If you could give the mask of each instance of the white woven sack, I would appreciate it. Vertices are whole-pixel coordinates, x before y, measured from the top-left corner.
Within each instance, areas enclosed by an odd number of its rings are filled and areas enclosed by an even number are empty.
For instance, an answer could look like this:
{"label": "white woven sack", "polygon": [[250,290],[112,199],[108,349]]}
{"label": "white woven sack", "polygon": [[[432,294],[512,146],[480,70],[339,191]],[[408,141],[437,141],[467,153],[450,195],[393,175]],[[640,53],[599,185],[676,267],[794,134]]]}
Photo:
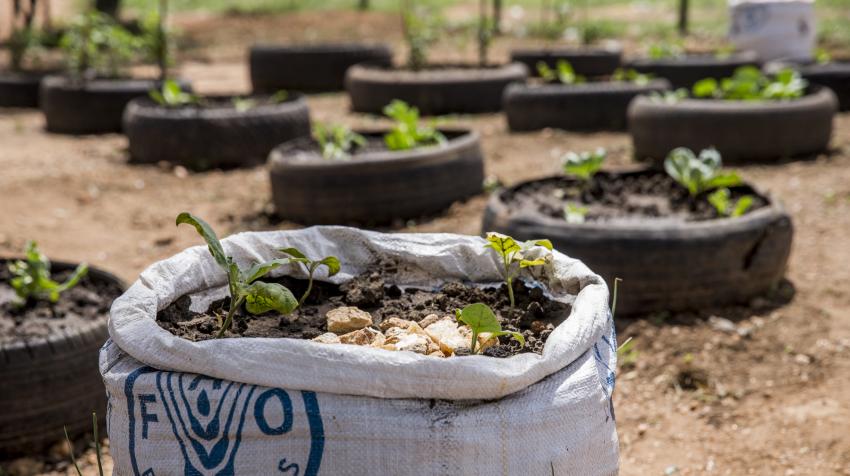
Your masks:
{"label": "white woven sack", "polygon": [[816,24],[814,10],[814,2],[810,0],[729,0],[730,20],[730,39],[737,49],[755,51],[760,61],[785,60],[794,60],[805,61],[812,58],[816,40]]}
{"label": "white woven sack", "polygon": [[[137,282],[113,304],[109,326],[111,338],[101,351],[101,369],[109,398],[108,427],[116,474],[160,475],[165,474],[210,475],[246,474],[491,475],[598,475],[616,474],[618,466],[618,445],[611,398],[616,360],[616,342],[605,283],[581,263],[556,252],[548,289],[552,298],[572,303],[571,315],[551,333],[542,355],[522,354],[505,359],[476,356],[442,359],[411,353],[291,339],[239,338],[190,342],[161,329],[155,322],[156,313],[184,294],[191,294],[195,310],[224,295],[226,278],[204,247],[193,247],[144,271]],[[340,283],[360,274],[379,259],[388,258],[399,262],[396,285],[433,288],[452,280],[494,285],[501,280],[496,260],[481,238],[446,234],[383,234],[342,227],[315,227],[297,231],[238,234],[223,241],[224,248],[241,266],[279,256],[276,249],[295,245],[309,256],[339,256],[343,271],[326,281]],[[304,275],[299,267],[281,267],[276,274]]]}

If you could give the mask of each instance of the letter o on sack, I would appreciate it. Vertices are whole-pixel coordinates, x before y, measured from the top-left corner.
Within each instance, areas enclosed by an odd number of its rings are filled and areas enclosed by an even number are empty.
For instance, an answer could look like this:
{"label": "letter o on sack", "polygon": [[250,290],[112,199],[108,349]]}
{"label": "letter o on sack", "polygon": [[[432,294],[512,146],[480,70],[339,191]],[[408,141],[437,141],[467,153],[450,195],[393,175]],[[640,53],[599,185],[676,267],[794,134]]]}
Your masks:
{"label": "letter o on sack", "polygon": [[[292,404],[289,396],[283,389],[271,389],[260,394],[255,403],[254,408],[254,417],[259,428],[265,435],[281,435],[290,431],[292,427],[293,421]],[[280,403],[283,420],[279,426],[274,427],[270,426],[267,420],[265,411],[268,401],[274,397]]]}

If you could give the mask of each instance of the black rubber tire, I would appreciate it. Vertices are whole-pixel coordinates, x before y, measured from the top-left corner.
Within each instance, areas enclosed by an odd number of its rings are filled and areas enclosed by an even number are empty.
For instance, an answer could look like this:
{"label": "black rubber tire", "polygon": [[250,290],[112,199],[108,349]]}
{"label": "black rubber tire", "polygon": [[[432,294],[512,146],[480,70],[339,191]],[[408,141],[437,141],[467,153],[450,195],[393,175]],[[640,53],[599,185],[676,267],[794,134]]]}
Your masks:
{"label": "black rubber tire", "polygon": [[697,55],[680,58],[673,58],[653,59],[647,58],[635,59],[627,62],[627,67],[636,70],[641,73],[654,75],[656,77],[667,79],[671,84],[673,88],[691,88],[697,81],[709,77],[719,79],[731,76],[737,68],[744,66],[760,66],[756,56],[752,53],[739,53],[726,58],[720,58],[710,55]]}
{"label": "black rubber tire", "polygon": [[[491,195],[485,210],[482,228],[483,232],[496,231],[518,239],[549,238],[558,250],[585,263],[590,269],[603,277],[611,287],[616,276],[623,279],[617,303],[617,315],[631,315],[665,311],[695,310],[747,301],[768,291],[782,279],[790,252],[793,232],[791,219],[779,204],[773,203],[737,218],[718,219],[692,223],[645,226],[596,223],[571,224],[538,214],[511,214],[504,200],[515,188],[525,186],[527,182]],[[639,171],[624,174],[659,173],[664,172]]]}
{"label": "black rubber tire", "polygon": [[526,65],[531,76],[539,76],[537,66],[538,62],[544,62],[551,68],[555,68],[559,60],[567,60],[577,74],[587,77],[609,76],[622,64],[622,49],[556,47],[551,48],[528,48],[512,50],[510,56],[512,62],[517,62]]}
{"label": "black rubber tire", "polygon": [[[417,218],[444,210],[454,202],[481,193],[484,176],[484,169],[478,134],[473,131],[443,131],[449,140],[447,145],[440,147],[427,147],[409,151],[364,153],[349,161],[315,160],[293,160],[292,151],[303,147],[309,141],[291,142],[280,146],[271,153],[269,163],[273,202],[280,218],[306,224],[385,224],[397,219]],[[379,132],[361,132],[365,135],[380,136]]]}
{"label": "black rubber tire", "polygon": [[[80,328],[70,328],[44,339],[35,339],[0,345],[0,380],[4,389],[0,394],[0,444],[0,458],[26,454],[38,454],[48,446],[64,439],[63,426],[67,427],[70,438],[92,431],[92,411],[97,412],[101,424],[106,415],[106,395],[98,366],[98,353],[108,336],[107,326],[108,314]],[[104,271],[89,267],[88,278],[118,284],[123,290],[126,286],[120,279]],[[73,264],[53,262],[53,270],[73,269]]]}
{"label": "black rubber tire", "polygon": [[504,96],[504,109],[510,131],[533,131],[549,127],[566,130],[585,131],[610,130],[626,130],[628,105],[638,95],[668,90],[670,85],[666,80],[653,80],[644,86],[628,82],[594,82],[571,85],[557,84],[549,84],[536,86],[521,84],[512,84],[506,90]]}
{"label": "black rubber tire", "polygon": [[502,107],[502,94],[508,85],[515,82],[524,82],[528,74],[527,68],[518,62],[490,68],[481,68],[465,66],[450,70],[448,65],[418,72],[361,66],[352,66],[346,75],[346,89],[350,97],[353,111],[365,113],[381,114],[383,108],[394,99],[400,99],[418,108],[422,115],[465,114],[474,114],[500,111]]}
{"label": "black rubber tire", "polygon": [[230,107],[198,108],[169,108],[161,106],[148,98],[139,98],[130,102],[125,111],[124,130],[128,140],[131,161],[141,163],[154,163],[162,161],[178,164],[197,171],[212,169],[263,165],[272,149],[289,140],[310,136],[310,120],[308,107],[302,95],[298,94],[287,101],[277,104],[261,105],[242,112]]}
{"label": "black rubber tire", "polygon": [[350,43],[329,44],[280,46],[276,45],[255,45],[250,48],[249,57],[250,78],[254,94],[271,94],[279,90],[290,90],[308,92],[344,91],[345,74],[349,67],[361,63],[385,67],[392,66],[392,51],[385,45],[373,45]]}
{"label": "black rubber tire", "polygon": [[828,88],[834,92],[838,100],[840,111],[850,111],[850,62],[836,62],[824,64],[814,64],[800,67],[799,69],[802,76],[812,84]]}
{"label": "black rubber tire", "polygon": [[23,73],[8,72],[0,74],[0,107],[9,108],[39,108],[39,93],[40,83],[47,74],[31,73]]}
{"label": "black rubber tire", "polygon": [[837,108],[837,100],[832,92],[824,88],[816,88],[809,94],[797,100],[756,102],[688,99],[669,103],[646,97],[637,97],[629,107],[628,120],[636,158],[662,161],[675,147],[687,147],[695,151],[714,146],[721,154],[725,163],[772,162],[787,158],[810,156],[824,151],[828,148],[833,126],[832,121]]}
{"label": "black rubber tire", "polygon": [[[88,81],[80,85],[76,85],[66,77],[58,76],[48,76],[42,82],[40,92],[40,104],[46,119],[46,128],[48,132],[67,134],[85,134],[118,133],[122,132],[122,118],[125,107],[133,99],[140,97],[147,97],[150,90],[159,87],[158,81],[153,80],[131,79],[110,80],[102,79]],[[181,83],[184,89],[188,89],[188,85]]]}

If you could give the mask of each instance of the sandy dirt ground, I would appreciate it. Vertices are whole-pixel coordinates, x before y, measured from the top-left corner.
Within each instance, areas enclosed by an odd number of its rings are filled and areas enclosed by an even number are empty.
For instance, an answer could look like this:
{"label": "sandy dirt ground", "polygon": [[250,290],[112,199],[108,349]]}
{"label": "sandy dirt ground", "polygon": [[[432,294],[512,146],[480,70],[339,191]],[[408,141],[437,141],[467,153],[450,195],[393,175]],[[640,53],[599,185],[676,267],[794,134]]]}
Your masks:
{"label": "sandy dirt ground", "polygon": [[[661,314],[617,321],[620,338],[633,337],[639,354],[619,372],[615,402],[621,446],[623,475],[717,474],[800,475],[850,475],[850,315],[850,114],[837,117],[832,153],[811,160],[738,168],[745,178],[780,199],[794,218],[795,238],[786,281],[771,295],[743,306],[680,314]],[[275,220],[271,215],[268,176],[264,168],[195,174],[167,166],[128,165],[125,138],[119,135],[72,137],[44,133],[44,119],[38,112],[4,111],[0,113],[0,256],[19,253],[27,239],[36,239],[51,258],[84,261],[109,269],[129,281],[149,264],[198,243],[197,234],[174,227],[174,215],[187,209],[207,219],[223,234],[254,229],[287,229],[298,225]],[[387,39],[399,48],[396,16],[375,13],[342,15],[301,13],[285,18],[236,17],[226,21],[206,15],[183,15],[177,22],[191,43],[178,68],[182,77],[192,80],[200,93],[249,91],[244,48],[253,41],[279,41],[302,37]],[[607,147],[611,168],[633,167],[629,137],[619,133],[579,134],[552,131],[524,134],[508,134],[502,115],[452,118],[453,122],[481,132],[488,173],[509,184],[558,172],[557,156],[565,151]],[[438,231],[479,234],[485,199],[483,194],[433,217],[396,224],[391,231]],[[312,118],[366,126],[379,120],[348,113],[348,101],[344,93],[310,96]],[[447,57],[474,54],[442,45],[436,54]],[[92,451],[83,456],[87,472],[94,474]],[[505,57],[506,40],[496,44],[495,57]],[[14,462],[38,474],[38,462]],[[69,469],[60,467],[50,474],[64,474]],[[6,463],[8,473],[18,471]]]}

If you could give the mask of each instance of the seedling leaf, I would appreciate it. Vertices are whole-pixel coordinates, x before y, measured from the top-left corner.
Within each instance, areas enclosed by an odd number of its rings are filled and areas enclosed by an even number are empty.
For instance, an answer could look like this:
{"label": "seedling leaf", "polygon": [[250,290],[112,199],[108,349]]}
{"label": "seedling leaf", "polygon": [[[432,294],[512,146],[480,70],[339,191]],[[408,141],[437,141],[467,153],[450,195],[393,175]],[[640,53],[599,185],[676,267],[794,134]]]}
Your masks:
{"label": "seedling leaf", "polygon": [[187,224],[193,226],[206,242],[209,250],[216,262],[223,268],[227,270],[229,266],[229,261],[226,256],[222,246],[216,234],[208,223],[201,219],[187,212],[183,212],[178,215],[176,221],[176,225]]}
{"label": "seedling leaf", "polygon": [[494,338],[503,335],[510,335],[524,346],[525,344],[524,338],[520,333],[509,331],[503,331],[498,319],[491,309],[486,304],[480,303],[475,303],[466,306],[461,310],[455,311],[458,321],[465,323],[470,327],[472,334],[471,351],[475,354],[477,346],[478,335],[482,333],[490,333]]}
{"label": "seedling leaf", "polygon": [[247,311],[253,314],[261,314],[273,310],[285,315],[289,314],[297,308],[299,303],[289,289],[277,283],[267,283],[260,281],[256,281],[246,288],[245,293],[245,306]]}

